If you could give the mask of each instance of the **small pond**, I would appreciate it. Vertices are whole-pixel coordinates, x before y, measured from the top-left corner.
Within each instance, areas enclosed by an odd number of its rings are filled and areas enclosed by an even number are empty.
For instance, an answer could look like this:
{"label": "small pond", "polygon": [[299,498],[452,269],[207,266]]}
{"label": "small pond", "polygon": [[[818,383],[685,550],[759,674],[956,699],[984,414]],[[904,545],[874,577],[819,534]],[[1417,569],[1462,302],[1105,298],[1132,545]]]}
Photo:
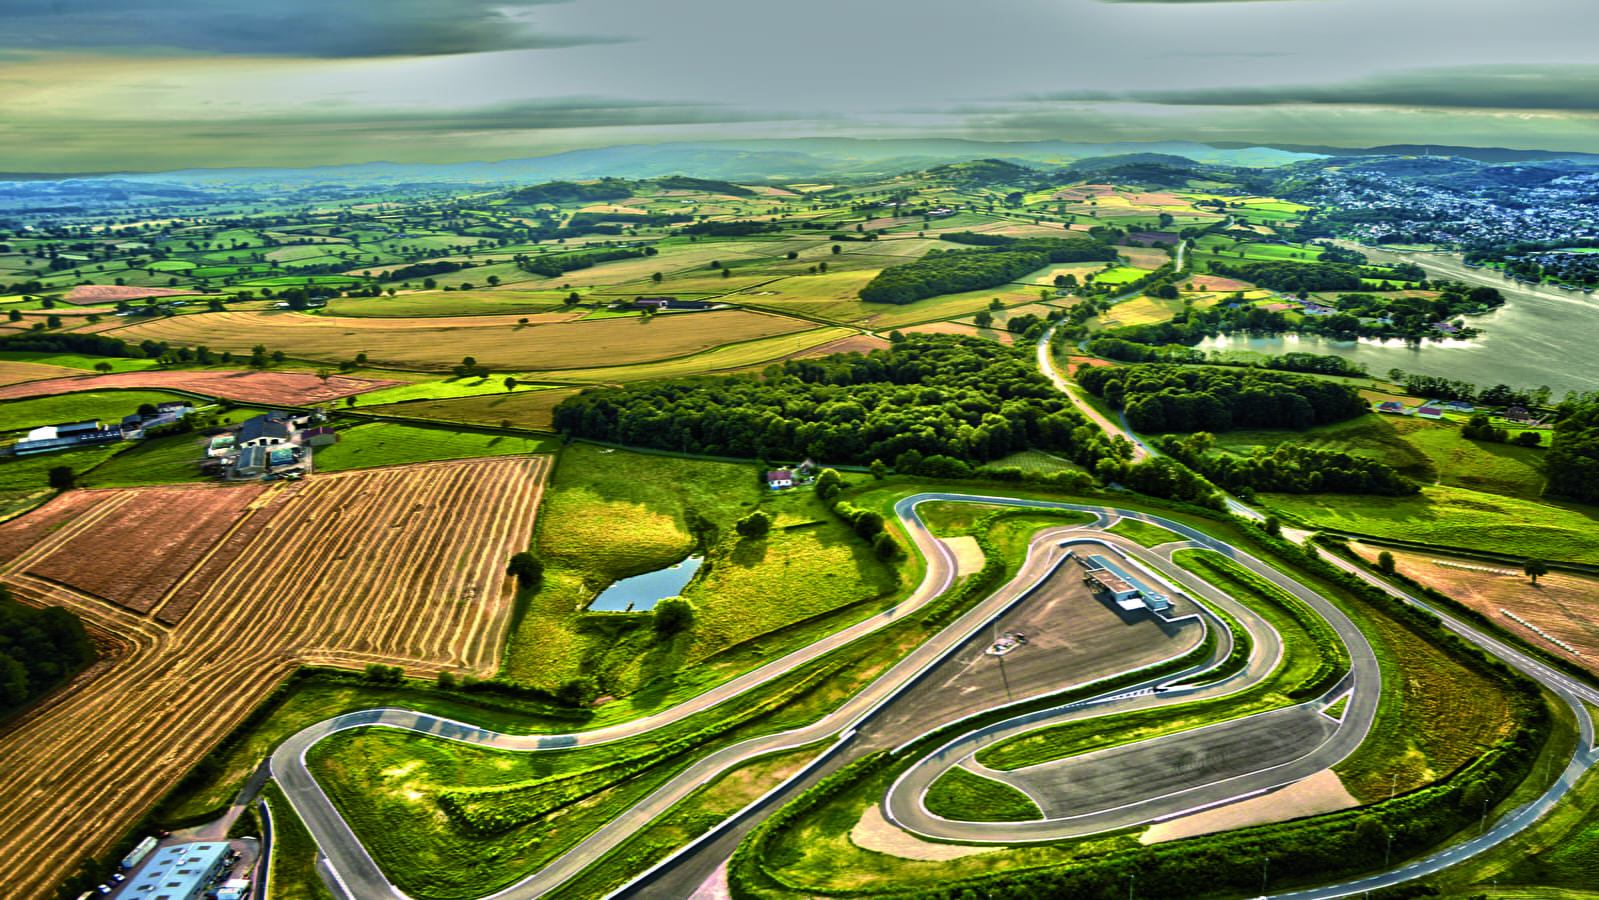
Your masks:
{"label": "small pond", "polygon": [[650,610],[659,600],[678,595],[696,573],[703,561],[701,557],[691,557],[672,566],[615,582],[598,596],[588,607],[589,611],[610,612],[634,611],[639,612]]}

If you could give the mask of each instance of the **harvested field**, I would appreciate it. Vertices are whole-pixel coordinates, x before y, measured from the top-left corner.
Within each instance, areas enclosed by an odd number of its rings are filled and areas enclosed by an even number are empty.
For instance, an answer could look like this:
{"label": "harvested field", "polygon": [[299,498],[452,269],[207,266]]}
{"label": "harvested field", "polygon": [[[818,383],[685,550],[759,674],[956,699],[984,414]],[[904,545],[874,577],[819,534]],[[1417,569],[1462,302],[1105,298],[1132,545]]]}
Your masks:
{"label": "harvested field", "polygon": [[[0,573],[24,600],[65,606],[126,643],[127,651],[44,712],[0,737],[0,878],[9,898],[41,898],[83,856],[101,853],[283,678],[302,662],[360,668],[371,663],[401,666],[412,676],[452,670],[486,674],[494,669],[511,611],[512,585],[503,572],[506,557],[527,547],[549,459],[521,457],[439,463],[313,476],[307,482],[271,487],[257,499],[271,499],[270,525],[237,542],[237,552],[220,564],[200,567],[189,581],[198,599],[181,623],[172,627],[23,572],[31,563],[27,552]],[[111,517],[81,516],[49,537],[51,542],[93,537]]]}
{"label": "harvested field", "polygon": [[789,357],[796,359],[819,357],[837,353],[854,352],[865,354],[875,350],[888,348],[891,343],[884,338],[860,334],[804,350]]}
{"label": "harvested field", "polygon": [[79,369],[35,363],[0,360],[0,386],[6,386],[56,378],[82,376],[83,371]]}
{"label": "harvested field", "polygon": [[515,317],[472,317],[468,320],[454,319],[445,324],[436,319],[329,319],[292,313],[233,312],[178,317],[130,326],[116,332],[117,336],[136,341],[150,339],[245,352],[256,344],[292,349],[295,357],[329,362],[349,359],[365,350],[374,365],[443,371],[471,355],[482,365],[501,371],[576,368],[601,363],[624,365],[687,355],[725,344],[814,328],[811,323],[739,309],[684,315],[568,322],[538,326],[518,326]]}
{"label": "harvested field", "polygon": [[[53,581],[141,613],[149,613],[181,577],[229,530],[267,487],[260,483],[235,487],[193,486],[103,491],[114,496],[98,511],[92,528],[87,527],[83,516],[76,519],[61,541],[53,539],[28,555],[32,561],[21,572]],[[185,609],[160,617],[176,624]]]}
{"label": "harvested field", "polygon": [[492,394],[470,397],[421,400],[364,407],[365,412],[390,416],[423,419],[435,421],[495,425],[544,431],[551,431],[553,409],[566,398],[576,393],[578,389],[551,389],[545,390]]}
{"label": "harvested field", "polygon": [[407,383],[400,381],[368,379],[334,375],[324,381],[314,374],[216,370],[177,370],[112,373],[104,375],[81,375],[0,386],[0,401],[106,389],[178,389],[245,403],[288,406],[307,406]]}
{"label": "harvested field", "polygon": [[0,566],[10,563],[44,538],[81,516],[86,516],[101,504],[115,497],[118,492],[74,491],[62,495],[44,507],[0,527]]}
{"label": "harvested field", "polygon": [[63,298],[66,302],[79,305],[112,303],[116,301],[158,297],[185,296],[197,296],[199,292],[186,290],[115,285],[77,285]]}
{"label": "harvested field", "polygon": [[1014,345],[1017,336],[1007,331],[992,328],[980,329],[973,325],[950,321],[943,321],[901,328],[904,333],[951,334],[988,338],[1009,346]]}
{"label": "harvested field", "polygon": [[1186,275],[1180,280],[1184,283],[1192,283],[1198,288],[1214,291],[1248,291],[1253,290],[1253,286],[1248,283],[1218,276],[1210,275]]}
{"label": "harvested field", "polygon": [[[1558,571],[1540,577],[1536,585],[1520,573],[1519,565],[1352,543],[1353,549],[1372,562],[1383,549],[1393,554],[1398,571],[1459,601],[1534,644],[1599,674],[1599,577]],[[1542,630],[1545,634],[1570,646],[1576,653],[1570,652],[1530,629],[1529,624]],[[1481,569],[1507,570],[1517,574],[1495,574]],[[1506,611],[1522,621],[1511,618]]]}

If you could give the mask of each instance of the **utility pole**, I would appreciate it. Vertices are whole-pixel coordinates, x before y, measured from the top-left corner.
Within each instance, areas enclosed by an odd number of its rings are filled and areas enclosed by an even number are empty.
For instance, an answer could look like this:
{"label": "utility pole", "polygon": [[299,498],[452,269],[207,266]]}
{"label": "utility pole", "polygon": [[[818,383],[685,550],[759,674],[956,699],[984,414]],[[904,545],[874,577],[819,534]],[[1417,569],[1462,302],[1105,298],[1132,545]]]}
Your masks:
{"label": "utility pole", "polygon": [[1486,824],[1486,814],[1490,800],[1485,799],[1483,803],[1482,821],[1480,834],[1485,834]]}
{"label": "utility pole", "polygon": [[1263,898],[1266,894],[1267,884],[1267,880],[1269,869],[1269,857],[1263,859],[1263,873],[1261,894]]}
{"label": "utility pole", "polygon": [[1391,852],[1393,837],[1392,833],[1387,833],[1387,849],[1385,853],[1385,859],[1384,870],[1388,869],[1391,861]]}

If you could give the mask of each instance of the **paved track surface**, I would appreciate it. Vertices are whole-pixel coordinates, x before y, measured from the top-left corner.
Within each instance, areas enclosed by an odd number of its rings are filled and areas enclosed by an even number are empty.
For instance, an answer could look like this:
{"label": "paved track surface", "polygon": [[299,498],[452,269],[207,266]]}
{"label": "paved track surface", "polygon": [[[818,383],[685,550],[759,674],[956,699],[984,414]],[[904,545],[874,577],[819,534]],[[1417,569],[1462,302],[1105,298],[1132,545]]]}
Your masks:
{"label": "paved track surface", "polygon": [[[1154,555],[1112,534],[1081,528],[1052,530],[1036,540],[1018,578],[923,645],[831,715],[810,727],[749,741],[707,757],[546,868],[496,895],[505,898],[538,897],[571,877],[716,774],[757,755],[801,746],[831,736],[840,736],[835,745],[780,790],[785,797],[852,756],[919,736],[933,727],[961,717],[959,710],[982,711],[1003,703],[980,691],[966,691],[966,703],[900,703],[944,663],[962,664],[961,649],[989,639],[992,620],[1032,596],[1066,555],[1058,541],[1067,532],[1116,546],[1150,568],[1165,567]],[[375,726],[405,728],[470,743],[531,750],[608,742],[659,727],[786,672],[858,635],[899,619],[937,595],[949,584],[954,561],[914,514],[915,504],[929,500],[971,500],[1020,506],[1060,508],[1067,505],[961,495],[927,494],[903,500],[897,512],[931,563],[925,581],[905,604],[657,716],[594,732],[522,737],[505,735],[404,710],[376,710],[344,716],[309,728],[287,741],[273,756],[273,770],[349,892],[360,899],[404,896],[389,883],[304,767],[305,750],[326,735],[349,728]],[[1190,542],[1168,545],[1167,553],[1182,547],[1216,542],[1175,522],[1139,515],[1190,538]],[[883,718],[884,727],[869,727],[880,712],[903,708],[925,710],[930,717]],[[1150,706],[1179,699],[1143,692],[1118,703]],[[1099,513],[1103,523],[1116,515],[1115,511],[1096,507],[1068,507]],[[696,847],[718,842],[715,832]],[[732,824],[754,821],[741,813]]]}

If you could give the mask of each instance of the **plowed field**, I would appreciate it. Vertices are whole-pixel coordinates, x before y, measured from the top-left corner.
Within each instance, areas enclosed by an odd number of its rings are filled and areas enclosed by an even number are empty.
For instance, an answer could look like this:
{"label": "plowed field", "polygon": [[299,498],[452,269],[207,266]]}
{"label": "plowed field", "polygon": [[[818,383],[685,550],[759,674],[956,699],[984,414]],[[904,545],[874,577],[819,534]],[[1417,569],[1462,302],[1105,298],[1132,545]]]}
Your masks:
{"label": "plowed field", "polygon": [[74,304],[101,304],[114,301],[165,297],[192,296],[198,293],[194,291],[160,288],[113,285],[76,285],[65,297],[66,302]]}
{"label": "plowed field", "polygon": [[38,547],[29,557],[37,560],[26,569],[26,574],[54,581],[138,612],[149,613],[176,583],[235,524],[268,486],[259,483],[234,487],[194,486],[102,491],[113,496],[94,510],[96,520],[90,528],[78,519],[64,540],[50,540],[48,552],[41,555]]}
{"label": "plowed field", "polygon": [[[170,626],[26,572],[64,545],[108,536],[116,526],[116,492],[75,492],[0,530],[0,545],[44,538],[0,570],[0,576],[25,600],[66,606],[129,644],[129,651],[36,716],[0,737],[0,883],[8,900],[39,898],[81,857],[100,853],[297,665],[303,662],[354,667],[383,662],[422,676],[446,669],[483,673],[493,669],[510,613],[512,585],[503,573],[506,558],[527,546],[549,459],[524,457],[449,462],[313,476],[303,483],[252,489],[269,504],[258,528],[235,545],[221,564],[194,567],[195,602],[179,625]],[[80,514],[62,515],[57,502]],[[42,530],[30,521],[43,514]]]}
{"label": "plowed field", "polygon": [[375,365],[428,370],[446,370],[468,356],[497,371],[578,368],[597,364],[624,365],[682,356],[731,343],[812,329],[813,323],[740,309],[679,315],[607,319],[521,326],[515,317],[472,317],[474,324],[459,324],[453,320],[359,319],[330,320],[294,313],[236,311],[168,318],[117,329],[114,335],[135,342],[151,339],[189,346],[205,344],[214,349],[246,352],[257,343],[283,350],[295,358],[330,362],[349,359],[364,351]]}
{"label": "plowed field", "polygon": [[289,406],[307,406],[407,383],[400,381],[331,376],[325,381],[311,373],[289,373],[203,370],[199,371],[145,371],[58,378],[0,386],[0,401],[94,390],[117,389],[179,389],[246,403]]}

